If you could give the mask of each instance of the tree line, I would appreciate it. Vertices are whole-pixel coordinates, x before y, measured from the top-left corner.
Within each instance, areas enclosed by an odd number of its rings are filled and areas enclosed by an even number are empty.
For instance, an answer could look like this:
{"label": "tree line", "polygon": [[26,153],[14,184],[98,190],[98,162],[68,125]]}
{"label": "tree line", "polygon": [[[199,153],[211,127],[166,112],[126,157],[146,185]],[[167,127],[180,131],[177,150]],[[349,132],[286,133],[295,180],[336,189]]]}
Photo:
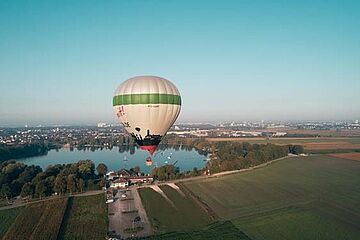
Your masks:
{"label": "tree line", "polygon": [[193,139],[192,143],[197,150],[210,152],[210,159],[204,169],[200,169],[195,168],[191,171],[184,172],[180,172],[179,169],[172,165],[167,165],[155,168],[152,170],[151,175],[157,180],[162,181],[178,179],[196,176],[204,174],[205,172],[216,173],[224,171],[238,170],[251,167],[276,159],[287,156],[289,153],[294,154],[300,154],[304,152],[303,146],[297,145],[278,145],[267,143],[269,144],[251,144],[247,142],[234,142],[230,141],[226,142],[214,142],[214,143],[199,139]]}
{"label": "tree line", "polygon": [[207,168],[212,173],[216,173],[224,171],[245,169],[251,167],[276,159],[287,156],[289,153],[294,154],[298,154],[303,153],[304,150],[302,146],[298,145],[278,145],[267,143],[269,144],[251,144],[247,142],[217,142],[212,145],[213,153],[212,151],[211,161],[208,163]]}
{"label": "tree line", "polygon": [[54,147],[50,144],[42,143],[38,142],[40,143],[19,144],[13,145],[8,145],[0,144],[0,162],[11,159],[15,159],[31,157],[35,156],[46,155],[48,151]]}
{"label": "tree line", "polygon": [[90,160],[80,160],[79,162],[70,164],[60,164],[48,166],[44,172],[41,167],[32,165],[28,166],[23,163],[14,161],[6,161],[0,164],[0,197],[8,199],[20,195],[24,198],[41,198],[46,196],[50,196],[54,194],[63,195],[67,193],[83,192],[89,190],[101,189],[106,183],[105,179],[101,177],[108,171],[106,165],[101,163],[96,167],[98,174],[95,173],[95,164]]}

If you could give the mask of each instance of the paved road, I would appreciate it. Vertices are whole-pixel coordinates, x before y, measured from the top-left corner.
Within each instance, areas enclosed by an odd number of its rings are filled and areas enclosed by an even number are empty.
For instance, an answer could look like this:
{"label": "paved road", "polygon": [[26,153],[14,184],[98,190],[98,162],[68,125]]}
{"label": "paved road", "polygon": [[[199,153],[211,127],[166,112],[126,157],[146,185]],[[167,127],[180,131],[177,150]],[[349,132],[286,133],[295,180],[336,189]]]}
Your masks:
{"label": "paved road", "polygon": [[[10,205],[2,207],[0,207],[0,210],[2,210],[24,206],[28,204],[33,203],[45,201],[52,199],[68,197],[71,195],[67,195],[65,196],[53,196],[45,198],[41,200],[37,200],[29,202],[23,202],[21,198],[22,197],[17,197],[14,202]],[[83,193],[72,195],[71,196],[77,197],[84,196],[88,196],[100,194],[105,192],[102,190],[95,190],[93,191],[88,191]]]}

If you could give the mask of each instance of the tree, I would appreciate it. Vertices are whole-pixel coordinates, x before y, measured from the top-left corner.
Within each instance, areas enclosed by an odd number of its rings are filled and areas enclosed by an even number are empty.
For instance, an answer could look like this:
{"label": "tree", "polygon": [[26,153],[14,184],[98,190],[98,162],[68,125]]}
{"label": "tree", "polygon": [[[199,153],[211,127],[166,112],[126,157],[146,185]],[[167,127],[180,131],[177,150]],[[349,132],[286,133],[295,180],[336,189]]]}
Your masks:
{"label": "tree", "polygon": [[78,162],[78,168],[80,175],[81,173],[82,178],[86,180],[89,179],[93,178],[94,174],[94,163],[90,160],[82,160]]}
{"label": "tree", "polygon": [[25,198],[26,197],[32,197],[34,193],[34,186],[29,182],[28,182],[24,184],[21,191],[21,197]]}
{"label": "tree", "polygon": [[60,174],[56,177],[55,181],[54,186],[55,193],[56,192],[61,195],[64,194],[65,194],[67,186],[66,180],[64,176]]}
{"label": "tree", "polygon": [[139,175],[140,174],[141,170],[139,166],[135,166],[132,170]]}
{"label": "tree", "polygon": [[289,145],[289,152],[293,154],[300,154],[304,152],[304,150],[303,146],[299,145]]}
{"label": "tree", "polygon": [[19,175],[18,180],[21,186],[28,182],[32,181],[32,180],[38,173],[42,172],[42,170],[39,166],[35,166],[34,165],[30,166],[26,166],[25,170]]}
{"label": "tree", "polygon": [[104,187],[106,186],[106,180],[103,178],[102,178],[99,183],[99,186],[103,188]]}
{"label": "tree", "polygon": [[8,184],[6,183],[5,185],[4,183],[1,187],[0,192],[0,196],[7,199],[8,201],[11,196],[11,190]]}
{"label": "tree", "polygon": [[85,182],[81,177],[78,182],[78,186],[81,192],[83,192],[85,187]]}
{"label": "tree", "polygon": [[99,163],[96,169],[98,173],[100,176],[104,176],[107,172],[108,170],[107,166],[103,163]]}
{"label": "tree", "polygon": [[69,174],[71,175],[68,175],[67,180],[67,189],[70,193],[70,195],[74,192],[76,191],[76,180],[73,174]]}
{"label": "tree", "polygon": [[43,181],[38,182],[36,185],[35,190],[35,194],[41,199],[42,197],[45,193],[47,189],[46,186],[45,181],[41,180]]}

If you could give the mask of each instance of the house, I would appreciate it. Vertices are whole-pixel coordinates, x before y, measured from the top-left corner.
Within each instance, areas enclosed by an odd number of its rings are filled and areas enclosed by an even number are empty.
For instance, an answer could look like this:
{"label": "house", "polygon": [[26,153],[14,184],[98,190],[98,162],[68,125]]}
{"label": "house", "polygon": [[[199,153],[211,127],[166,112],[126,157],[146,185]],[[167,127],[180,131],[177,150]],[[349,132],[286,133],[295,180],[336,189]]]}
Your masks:
{"label": "house", "polygon": [[127,188],[129,185],[129,180],[125,178],[120,177],[120,178],[117,179],[111,182],[110,187],[113,188]]}
{"label": "house", "polygon": [[147,176],[132,176],[134,177],[130,177],[129,179],[131,183],[131,184],[142,183],[149,183],[153,182],[153,177]]}
{"label": "house", "polygon": [[118,172],[118,176],[124,178],[128,178],[132,176],[136,176],[136,173],[133,172],[126,169],[122,169]]}
{"label": "house", "polygon": [[111,181],[117,178],[118,178],[118,176],[115,172],[111,171],[111,172],[106,173],[106,178]]}

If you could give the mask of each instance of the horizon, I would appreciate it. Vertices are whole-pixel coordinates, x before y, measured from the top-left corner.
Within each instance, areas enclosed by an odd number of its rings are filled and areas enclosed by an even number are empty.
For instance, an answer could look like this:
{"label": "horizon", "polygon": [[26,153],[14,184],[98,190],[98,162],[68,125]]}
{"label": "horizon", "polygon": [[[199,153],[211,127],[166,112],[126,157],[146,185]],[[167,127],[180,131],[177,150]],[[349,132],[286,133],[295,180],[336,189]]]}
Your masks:
{"label": "horizon", "polygon": [[179,89],[183,102],[181,113],[177,122],[207,122],[272,121],[335,121],[352,121],[360,118],[360,28],[360,3],[355,1],[304,2],[300,3],[257,1],[197,2],[169,1],[109,1],[102,3],[94,1],[63,2],[21,1],[2,1],[0,5],[0,87],[2,91],[0,98],[0,126],[49,125],[89,125],[104,122],[118,125],[111,102],[116,87],[125,80],[138,75],[156,75],[172,81]]}
{"label": "horizon", "polygon": [[[277,124],[295,124],[300,123],[298,124],[313,123],[348,123],[352,124],[353,123],[358,124],[359,119],[340,119],[338,120],[265,120],[243,121],[211,121],[205,122],[197,121],[182,122],[176,121],[173,126],[190,125],[215,125],[235,123],[253,123],[251,124],[257,123],[270,124],[268,123]],[[63,124],[59,123],[55,124],[50,123],[40,124],[26,124],[22,125],[18,124],[14,124],[0,125],[0,128],[41,128],[62,127],[98,127],[97,124],[102,124],[103,122],[107,126],[99,128],[114,127],[123,127],[122,124],[115,121],[113,122],[108,122],[100,121],[95,123],[73,123]]]}

